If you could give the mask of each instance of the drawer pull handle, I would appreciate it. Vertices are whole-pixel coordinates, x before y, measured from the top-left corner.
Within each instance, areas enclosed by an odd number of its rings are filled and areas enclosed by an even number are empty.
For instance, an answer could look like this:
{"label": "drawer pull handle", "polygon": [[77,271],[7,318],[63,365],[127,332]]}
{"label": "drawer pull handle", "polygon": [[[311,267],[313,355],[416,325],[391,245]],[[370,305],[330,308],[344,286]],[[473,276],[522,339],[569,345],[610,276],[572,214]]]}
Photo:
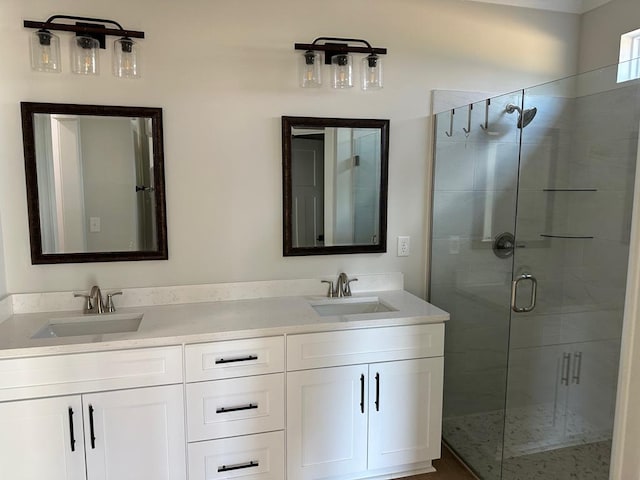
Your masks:
{"label": "drawer pull handle", "polygon": [[74,413],[72,408],[70,406],[68,409],[69,426],[70,432],[70,441],[71,451],[74,452],[75,450],[75,443],[76,443],[75,439],[74,428],[73,417]]}
{"label": "drawer pull handle", "polygon": [[227,358],[229,359],[221,358],[216,360],[214,364],[223,364],[239,362],[258,360],[258,356],[254,355],[250,355],[245,357]]}
{"label": "drawer pull handle", "polygon": [[380,409],[380,374],[376,373],[375,377],[376,385],[376,394],[375,405],[376,411],[379,411]]}
{"label": "drawer pull handle", "polygon": [[363,374],[360,377],[360,390],[361,396],[360,405],[361,413],[365,414],[364,413],[364,407],[365,409],[364,402],[364,390],[365,378]]}
{"label": "drawer pull handle", "polygon": [[94,409],[92,405],[89,405],[89,414],[90,434],[91,448],[95,450],[95,444],[96,440],[94,426]]}
{"label": "drawer pull handle", "polygon": [[241,406],[233,407],[221,407],[216,409],[216,414],[248,410],[255,409],[259,409],[258,404],[254,404],[250,403],[251,404]]}
{"label": "drawer pull handle", "polygon": [[225,465],[218,467],[218,472],[226,472],[236,470],[244,469],[249,468],[256,467],[260,466],[258,461],[251,461],[246,463],[241,464],[229,465]]}

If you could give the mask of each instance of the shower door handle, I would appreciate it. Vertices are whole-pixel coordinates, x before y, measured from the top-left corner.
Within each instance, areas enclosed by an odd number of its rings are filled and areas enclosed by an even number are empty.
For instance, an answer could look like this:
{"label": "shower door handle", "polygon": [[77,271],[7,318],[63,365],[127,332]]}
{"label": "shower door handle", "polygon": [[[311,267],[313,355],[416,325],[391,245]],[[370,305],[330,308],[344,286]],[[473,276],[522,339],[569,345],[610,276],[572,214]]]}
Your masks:
{"label": "shower door handle", "polygon": [[[511,308],[514,312],[521,313],[531,312],[535,308],[536,304],[537,288],[537,282],[536,278],[532,275],[528,274],[523,274],[516,279],[512,281],[511,296]],[[520,282],[528,279],[531,283],[531,291],[530,304],[525,307],[519,307],[516,305],[517,297],[518,286]]]}

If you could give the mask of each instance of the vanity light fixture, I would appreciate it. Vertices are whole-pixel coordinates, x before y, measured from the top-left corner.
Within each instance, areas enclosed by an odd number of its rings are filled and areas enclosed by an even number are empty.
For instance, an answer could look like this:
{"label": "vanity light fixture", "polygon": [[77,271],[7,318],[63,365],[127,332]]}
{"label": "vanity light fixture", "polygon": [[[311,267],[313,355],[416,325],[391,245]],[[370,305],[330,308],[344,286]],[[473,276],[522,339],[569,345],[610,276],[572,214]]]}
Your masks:
{"label": "vanity light fixture", "polygon": [[[25,20],[24,27],[38,29],[31,37],[31,61],[32,69],[39,71],[59,73],[61,71],[59,38],[50,32],[52,30],[73,32],[77,35],[71,40],[72,71],[77,74],[94,75],[99,74],[99,49],[106,49],[106,36],[114,36],[121,37],[114,41],[113,66],[113,72],[116,77],[125,78],[139,78],[138,53],[137,45],[132,38],[144,38],[144,32],[140,31],[126,30],[117,22],[112,20],[63,15],[53,15],[44,22]],[[64,23],[56,20],[74,21],[76,23]],[[103,24],[113,24],[116,28],[107,27]]]}
{"label": "vanity light fixture", "polygon": [[310,44],[294,43],[294,50],[305,50],[300,57],[300,86],[304,88],[317,87],[322,86],[321,69],[321,56],[320,52],[324,53],[324,63],[331,66],[331,84],[332,88],[340,89],[353,87],[353,58],[351,53],[364,53],[368,55],[362,59],[361,78],[361,88],[366,91],[383,88],[382,62],[379,56],[387,53],[387,48],[373,48],[367,40],[333,37],[318,37]]}

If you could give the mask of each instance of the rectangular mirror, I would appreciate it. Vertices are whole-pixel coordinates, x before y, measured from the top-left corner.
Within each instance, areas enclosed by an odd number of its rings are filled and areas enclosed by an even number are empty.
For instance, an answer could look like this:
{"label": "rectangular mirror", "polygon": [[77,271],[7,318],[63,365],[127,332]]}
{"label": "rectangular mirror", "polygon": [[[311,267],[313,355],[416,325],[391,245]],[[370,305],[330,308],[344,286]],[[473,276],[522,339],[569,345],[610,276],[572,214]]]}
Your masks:
{"label": "rectangular mirror", "polygon": [[21,106],[32,264],[147,260],[168,259],[163,153],[162,108],[59,104],[22,102]]}
{"label": "rectangular mirror", "polygon": [[374,119],[345,119],[284,116],[282,120],[283,150],[283,256],[386,252],[389,121]]}

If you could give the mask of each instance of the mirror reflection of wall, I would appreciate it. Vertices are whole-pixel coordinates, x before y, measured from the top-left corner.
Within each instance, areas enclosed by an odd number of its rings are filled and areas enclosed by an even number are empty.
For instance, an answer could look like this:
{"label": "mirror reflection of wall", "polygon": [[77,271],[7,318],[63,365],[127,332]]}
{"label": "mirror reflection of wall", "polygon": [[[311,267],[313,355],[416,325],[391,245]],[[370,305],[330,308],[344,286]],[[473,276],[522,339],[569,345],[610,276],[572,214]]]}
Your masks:
{"label": "mirror reflection of wall", "polygon": [[[284,164],[285,170],[290,167],[290,185],[285,171],[285,198],[289,198],[286,189],[290,187],[290,205],[285,204],[285,251],[289,232],[291,244],[289,249],[307,252],[294,254],[333,253],[333,251],[320,249],[365,247],[381,251],[386,235],[386,186],[388,130],[386,120],[317,119],[289,117],[283,117],[283,121],[291,126],[288,131],[283,130],[285,153]],[[346,125],[353,122],[364,124],[360,126]],[[344,251],[336,253],[351,253]]]}

